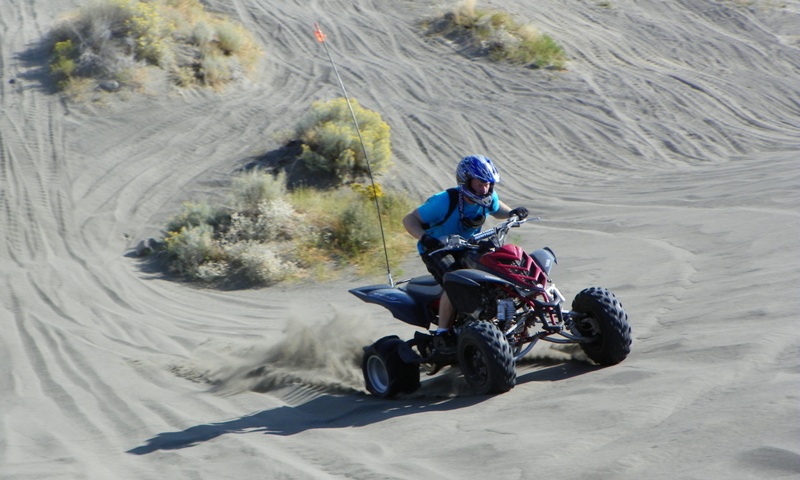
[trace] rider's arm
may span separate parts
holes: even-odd
[[[506,204],[502,201],[499,201],[499,207],[500,207],[497,211],[492,214],[493,217],[499,219],[507,219],[512,209]]]
[[[425,231],[422,225],[422,221],[420,217],[417,208],[404,217],[402,221],[403,225],[408,233],[414,237],[414,238],[419,239],[424,235]]]

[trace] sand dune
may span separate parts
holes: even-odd
[[[257,35],[268,55],[257,80],[226,91],[127,96],[99,107],[68,104],[47,89],[40,38],[76,1],[0,0],[0,327],[0,478],[148,479],[153,478],[495,478],[751,479],[800,477],[800,332],[793,321],[800,307],[800,1],[678,1],[674,2],[506,1],[502,8],[525,17],[564,46],[571,58],[566,72],[520,69],[462,56],[454,44],[422,36],[418,21],[449,4],[442,2],[215,0],[204,3],[241,21]],[[315,20],[321,23],[352,98],[380,113],[391,126],[395,166],[381,181],[418,199],[452,184],[455,161],[467,153],[485,153],[499,164],[504,179],[498,191],[510,205],[526,205],[543,220],[519,230],[519,243],[530,248],[548,245],[560,256],[554,277],[568,298],[591,284],[614,290],[630,316],[634,336],[633,353],[620,365],[599,370],[573,350],[537,346],[519,367],[518,385],[506,395],[469,397],[455,371],[424,379],[422,390],[411,398],[383,402],[365,394],[357,365],[361,346],[391,332],[409,338],[414,330],[346,293],[353,286],[382,281],[381,276],[232,292],[195,289],[147,272],[131,253],[139,241],[156,235],[184,200],[222,196],[226,180],[251,157],[280,147],[271,134],[290,125],[315,100],[341,96],[330,65],[311,33]],[[414,257],[404,264],[404,276],[425,271]]]

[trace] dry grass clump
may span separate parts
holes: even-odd
[[[116,82],[119,86],[143,87],[136,81],[146,77],[137,70],[149,67],[157,67],[168,73],[175,84],[183,87],[198,85],[218,87],[253,71],[262,53],[253,36],[241,26],[224,17],[207,12],[198,0],[93,0],[62,21],[49,35],[53,45],[51,71],[60,89],[69,91],[91,79],[97,84]]]
[[[474,0],[466,0],[426,24],[430,34],[441,35],[458,43],[478,55],[484,55],[495,61],[505,61],[537,68],[546,68],[563,69],[566,61],[566,56],[562,48],[549,36],[538,31],[534,26],[517,22],[510,14],[502,11],[476,9]]]
[[[212,207],[205,204],[184,203],[184,211],[170,221],[163,245],[169,269],[189,280],[221,285],[231,284],[265,286],[289,279],[311,276],[319,278],[329,275],[332,268],[355,265],[367,272],[385,266],[373,188],[358,184],[354,188],[323,191],[303,187],[287,194],[285,176],[254,171],[234,177],[232,189],[225,207]],[[376,189],[386,231],[390,258],[399,258],[411,251],[413,245],[403,233],[400,218],[412,208],[410,201],[399,195],[386,195],[378,184]]]

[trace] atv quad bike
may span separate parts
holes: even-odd
[[[587,288],[576,295],[569,310],[564,307],[565,299],[550,278],[550,273],[557,260],[551,248],[538,249],[529,254],[518,246],[504,243],[509,230],[528,221],[513,217],[467,239],[452,235],[445,246],[429,255],[452,255],[462,268],[445,273],[441,287],[430,275],[413,278],[393,286],[386,284],[359,287],[349,291],[363,301],[383,306],[397,319],[427,331],[417,331],[412,339],[405,341],[394,335],[385,337],[364,348],[362,370],[367,390],[379,398],[390,398],[401,393],[411,393],[419,389],[421,366],[431,375],[448,365],[459,366],[467,384],[475,394],[503,393],[514,387],[516,379],[516,362],[529,352],[539,340],[562,344],[577,343],[591,360],[600,365],[613,365],[623,361],[630,352],[631,332],[627,315],[613,293],[598,287]],[[456,348],[444,349],[429,328],[437,323],[438,303],[444,289],[456,310],[455,331]]]

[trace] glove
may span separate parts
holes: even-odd
[[[528,209],[524,207],[518,207],[516,208],[515,208],[509,212],[509,217],[513,216],[517,216],[519,220],[525,219],[528,215]]]
[[[425,233],[420,239],[420,242],[426,252],[430,252],[444,247],[444,243],[439,239],[433,236],[429,233]]]

